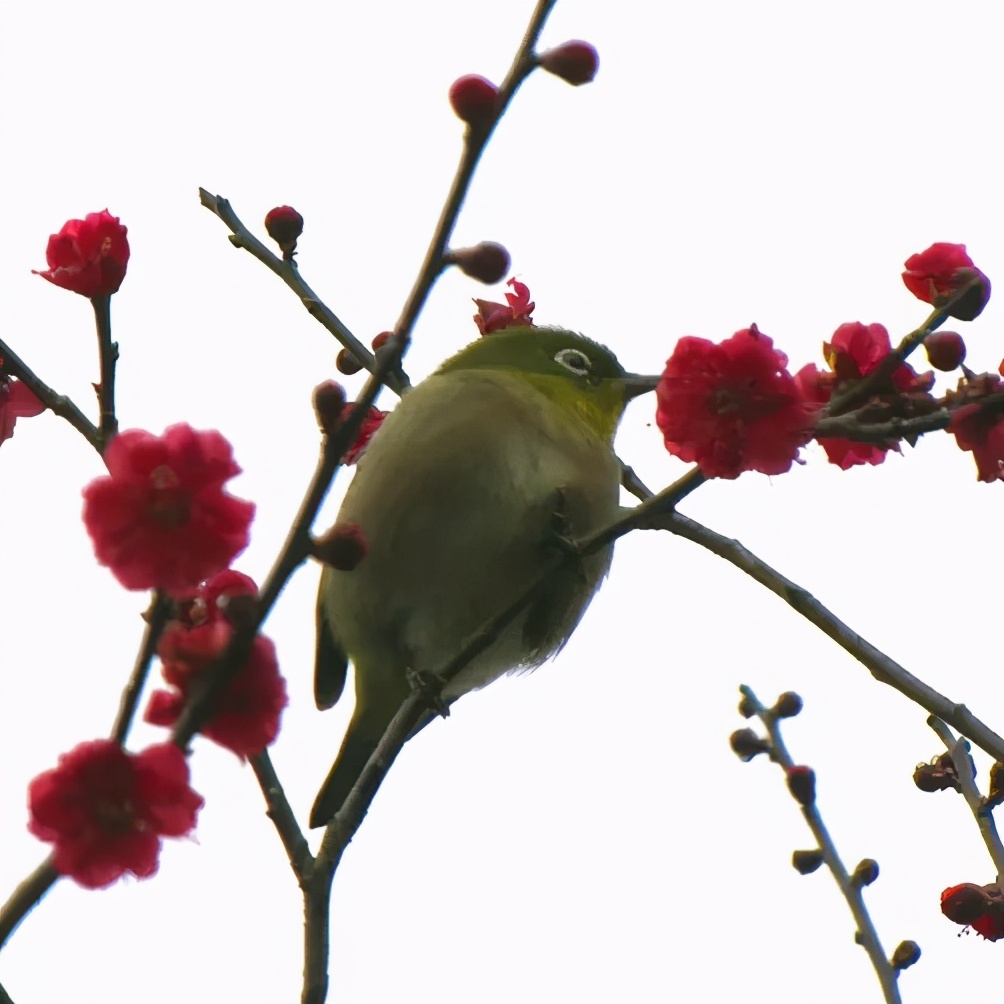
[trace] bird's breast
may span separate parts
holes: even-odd
[[[609,445],[551,400],[506,373],[460,372],[430,377],[404,398],[372,441],[345,496],[338,521],[359,524],[370,546],[366,558],[351,572],[331,572],[326,601],[327,616],[347,654],[355,661],[380,662],[384,673],[413,669],[436,673],[470,637],[537,581],[554,556],[556,531],[579,537],[611,521],[617,512],[619,466]],[[538,665],[565,642],[609,567],[610,549],[550,575],[527,608],[446,690],[447,697],[482,685],[509,669]]]

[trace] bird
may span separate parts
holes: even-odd
[[[349,796],[386,729],[422,674],[434,676],[470,637],[553,568],[516,617],[441,690],[441,711],[465,693],[484,686],[506,673],[536,668],[563,648],[610,568],[612,543],[574,561],[554,562],[554,550],[612,523],[618,515],[621,466],[613,450],[614,435],[628,401],[656,387],[657,378],[627,373],[609,348],[569,330],[528,325],[495,331],[466,346],[410,391],[388,415],[359,460],[334,525],[358,526],[367,545],[365,556],[351,571],[323,566],[318,594],[314,694],[319,709],[331,708],[343,694],[350,659],[355,671],[355,707],[337,758],[314,803],[309,825],[320,828],[333,819]],[[432,711],[412,735],[436,716]]]

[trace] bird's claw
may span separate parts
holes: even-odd
[[[412,691],[422,697],[429,709],[444,718],[449,716],[449,705],[442,697],[443,682],[435,675],[426,671],[409,670],[407,672],[407,679]]]

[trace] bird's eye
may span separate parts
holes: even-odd
[[[582,376],[587,375],[591,369],[591,362],[588,356],[580,350],[573,348],[565,348],[557,352],[554,357],[555,361],[575,375]]]

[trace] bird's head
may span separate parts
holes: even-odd
[[[556,328],[520,327],[506,329],[483,337],[469,345],[444,363],[436,373],[446,374],[468,370],[495,370],[518,374],[531,387],[574,414],[607,441],[611,441],[627,402],[634,397],[655,389],[659,378],[627,373],[610,349],[577,333]]]

